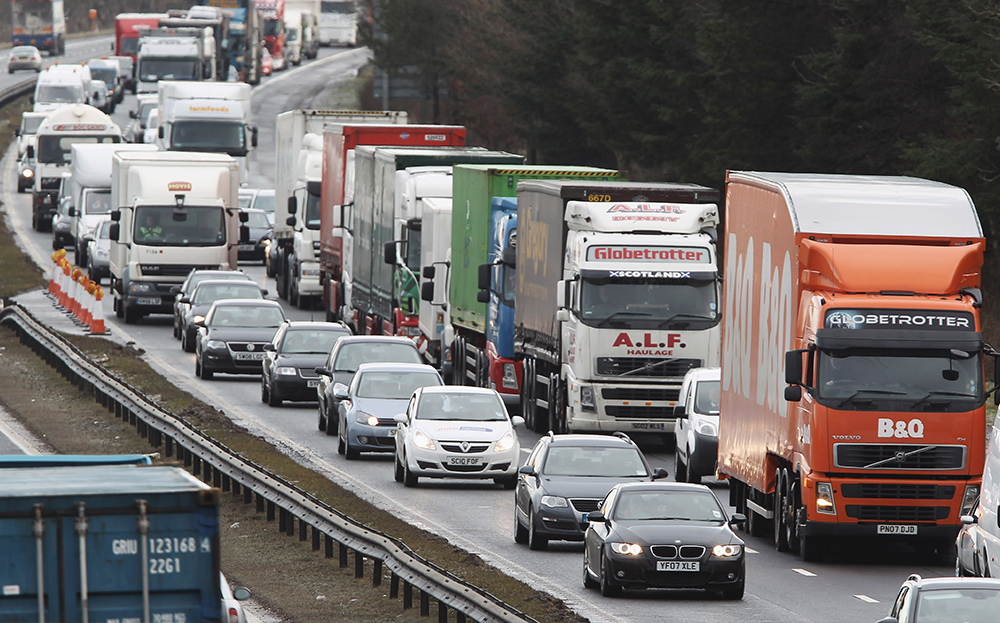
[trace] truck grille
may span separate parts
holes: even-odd
[[[608,405],[604,408],[609,417],[623,418],[662,419],[673,418],[673,411],[672,407],[643,406],[621,405]]]
[[[861,483],[857,484],[843,484],[839,486],[842,497],[847,498],[891,499],[953,499],[957,487],[952,486],[883,483]]]
[[[862,521],[895,521],[899,522],[912,521],[930,522],[947,519],[949,514],[949,507],[909,506],[878,506],[846,505],[845,512],[847,516]]]
[[[192,270],[210,270],[219,268],[215,265],[207,266],[172,264],[141,264],[140,269],[143,275],[148,276],[163,276],[186,277]]]
[[[835,466],[839,468],[863,468],[881,461],[887,462],[869,469],[890,470],[958,470],[965,468],[965,446],[931,446],[912,444],[903,445],[891,444],[834,444]]]
[[[602,376],[626,376],[640,378],[683,378],[689,369],[701,367],[703,362],[699,359],[673,359],[658,357],[597,357],[596,374]]]
[[[605,400],[640,401],[677,401],[679,397],[680,388],[672,389],[656,389],[636,387],[619,387],[617,388],[603,388],[601,395]]]

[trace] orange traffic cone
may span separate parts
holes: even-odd
[[[81,312],[81,320],[88,328],[91,324],[91,315],[93,306],[92,303],[93,299],[94,287],[88,276],[84,275],[81,279],[81,283],[83,290],[83,302]]]
[[[105,327],[102,301],[103,295],[103,289],[99,285],[95,287],[94,300],[91,317],[90,330],[90,334],[95,335],[102,335],[107,332]]]

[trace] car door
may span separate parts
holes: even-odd
[[[676,448],[689,463],[690,459],[689,452],[691,445],[691,429],[690,414],[692,409],[695,383],[692,380],[688,379],[682,393],[682,404],[689,417],[683,418],[677,418],[675,422]]]
[[[585,537],[586,561],[591,572],[595,577],[599,577],[600,571],[600,562],[604,544],[609,532],[609,522],[588,522]],[[598,510],[605,514],[608,519],[614,505],[614,501],[617,495],[617,488],[613,488],[598,505]]]
[[[981,541],[982,571],[989,570],[990,577],[1000,577],[1000,431],[995,424],[986,457],[985,467],[981,489],[980,506],[980,513],[978,517]]]
[[[397,430],[395,436],[396,458],[402,462],[402,458],[405,453],[404,448],[409,429],[409,424],[412,420],[415,414],[417,402],[417,393],[409,399],[405,414],[407,417],[407,423],[397,423]]]
[[[287,324],[278,329],[270,343],[274,346],[274,350],[264,350],[264,358],[262,362],[262,372],[264,376],[264,382],[270,388],[273,378],[274,370],[278,354],[278,349],[287,331]]]

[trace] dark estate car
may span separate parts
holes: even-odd
[[[882,619],[877,623],[925,623],[986,622],[998,620],[1000,611],[1000,579],[976,578],[925,578],[913,573],[901,586],[888,617]]]
[[[229,270],[192,270],[182,285],[171,288],[171,292],[175,293],[173,327],[173,334],[176,339],[182,339],[181,329],[184,316],[190,304],[186,303],[181,303],[181,299],[190,295],[194,289],[201,281],[208,280],[231,279],[249,281],[250,277],[241,271]]]
[[[320,382],[317,388],[318,410],[318,429],[332,436],[337,434],[336,426],[330,427],[327,422],[337,422],[339,399],[334,396],[334,388],[336,384],[350,385],[359,366],[364,363],[387,362],[410,363],[423,363],[416,345],[411,339],[405,337],[367,336],[350,336],[338,340],[325,363],[315,369],[320,376]]]
[[[238,261],[256,261],[265,262],[267,252],[273,229],[266,212],[254,209],[241,209],[240,212],[246,214],[248,218],[244,224],[249,230],[249,241],[240,243],[238,247]]]
[[[200,281],[194,288],[189,296],[184,296],[178,301],[178,305],[187,305],[181,320],[181,347],[186,352],[195,352],[196,348],[197,321],[203,320],[214,302],[227,299],[263,299],[267,293],[255,282],[229,279],[221,280],[212,279]]]
[[[298,401],[316,401],[320,377],[314,369],[323,364],[339,339],[351,335],[350,329],[342,323],[297,321],[284,324],[276,333],[270,344],[265,345],[265,354],[262,365],[261,400],[271,406],[280,406],[283,400]]]
[[[588,523],[587,514],[598,508],[598,504],[615,484],[623,482],[650,481],[668,476],[664,469],[652,469],[635,443],[624,433],[619,432],[612,435],[587,434],[547,435],[539,439],[520,470],[515,495],[515,542],[528,544],[531,549],[541,550],[546,548],[549,540],[582,541]]]
[[[195,374],[203,379],[211,379],[216,372],[234,374],[261,374],[261,363],[264,357],[264,346],[271,341],[276,331],[286,321],[282,306],[275,301],[263,300],[228,299],[215,302],[204,319],[199,325]]]
[[[745,585],[745,545],[730,526],[745,521],[744,515],[736,514],[731,519],[708,487],[698,484],[661,482],[657,483],[621,483],[612,488],[597,511],[590,513],[585,540],[583,581],[586,588],[600,587],[603,596],[615,596],[623,589],[672,588],[699,588],[720,590],[726,599],[742,599]]]

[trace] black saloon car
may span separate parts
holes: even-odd
[[[320,377],[314,369],[323,364],[339,339],[351,335],[350,329],[342,323],[298,321],[285,323],[276,333],[270,344],[265,345],[265,353],[262,367],[261,390],[261,401],[271,406],[280,406],[283,400],[296,401],[316,401]]]
[[[731,519],[708,487],[698,484],[660,482],[656,483],[622,483],[612,488],[598,510],[590,513],[585,540],[583,581],[586,588],[600,587],[603,596],[615,596],[623,589],[672,588],[696,588],[720,590],[726,599],[742,599],[745,585],[745,546],[730,526],[745,521],[744,515],[736,514]]]
[[[615,484],[623,482],[647,482],[668,476],[664,469],[651,469],[638,447],[626,434],[619,432],[612,435],[587,434],[547,435],[538,440],[519,472],[515,495],[515,541],[536,550],[546,549],[549,540],[582,541],[587,527],[587,514],[598,508],[598,504]]]
[[[216,280],[221,279],[231,279],[249,281],[250,277],[241,271],[229,270],[192,270],[182,285],[171,287],[171,292],[175,294],[174,309],[173,332],[175,338],[180,340],[182,336],[181,328],[184,316],[190,303],[181,303],[181,299],[190,295],[198,284],[202,281],[210,279]]]
[[[285,322],[285,316],[280,304],[274,301],[248,299],[228,299],[215,302],[203,321],[199,324],[195,374],[203,379],[211,379],[216,372],[234,374],[261,374],[261,363],[264,357],[264,345],[270,342],[278,328]]]
[[[181,329],[181,347],[186,352],[196,352],[197,321],[203,320],[214,302],[227,299],[263,299],[267,292],[254,282],[228,279],[224,280],[217,280],[213,279],[199,282],[192,291],[190,295],[182,297],[178,302],[178,307],[184,310],[180,323]]]

